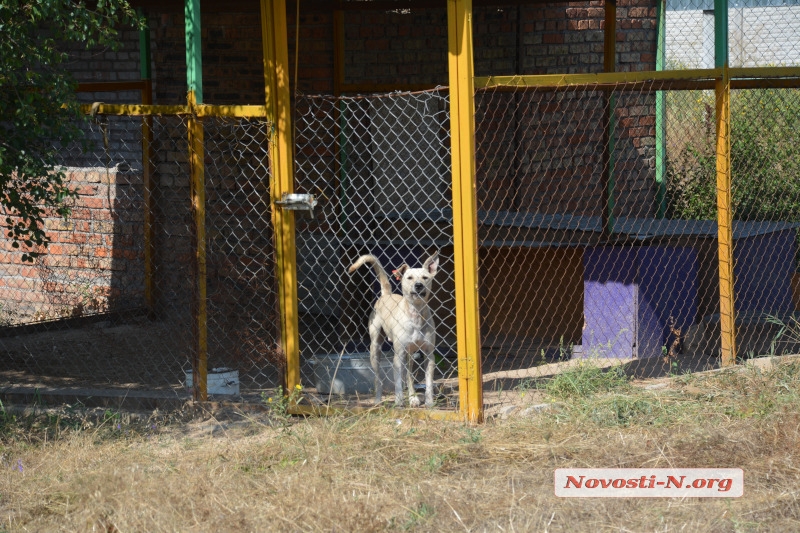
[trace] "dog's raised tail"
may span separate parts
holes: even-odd
[[[372,264],[381,286],[381,296],[392,295],[392,288],[387,274],[377,258],[373,255],[363,255],[354,263],[349,267],[348,271],[351,273],[365,264]]]

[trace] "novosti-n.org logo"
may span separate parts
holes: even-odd
[[[623,498],[662,497],[723,497],[730,498],[742,496],[744,486],[742,469],[730,468],[726,469],[704,468],[669,469],[592,469],[577,468],[573,469],[556,469],[554,475],[555,495],[561,497],[619,497]]]

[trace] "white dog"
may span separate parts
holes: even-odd
[[[438,253],[434,253],[420,268],[409,268],[405,263],[394,272],[396,278],[401,281],[402,295],[393,294],[389,278],[377,258],[372,255],[362,255],[349,269],[350,273],[365,264],[372,264],[381,286],[381,295],[376,303],[369,319],[370,355],[371,364],[375,374],[376,404],[381,401],[382,383],[379,371],[379,360],[382,342],[387,339],[393,343],[394,355],[393,365],[395,389],[395,405],[403,407],[403,377],[407,376],[409,405],[417,408],[421,403],[414,390],[413,372],[410,363],[411,356],[418,351],[422,351],[427,359],[425,378],[426,387],[425,406],[433,406],[433,377],[435,366],[434,352],[435,344],[435,325],[428,302],[432,293],[432,279],[439,267]]]

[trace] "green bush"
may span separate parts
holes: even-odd
[[[755,89],[733,91],[731,97],[731,164],[734,219],[741,220],[800,221],[800,121],[800,89]],[[713,92],[691,91],[667,95],[667,155],[666,159],[667,217],[675,219],[698,220],[716,218],[716,154]]]

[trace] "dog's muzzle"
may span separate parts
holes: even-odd
[[[428,292],[424,284],[418,283],[414,285],[413,289],[413,293],[417,296],[424,298],[427,296],[427,292]]]

